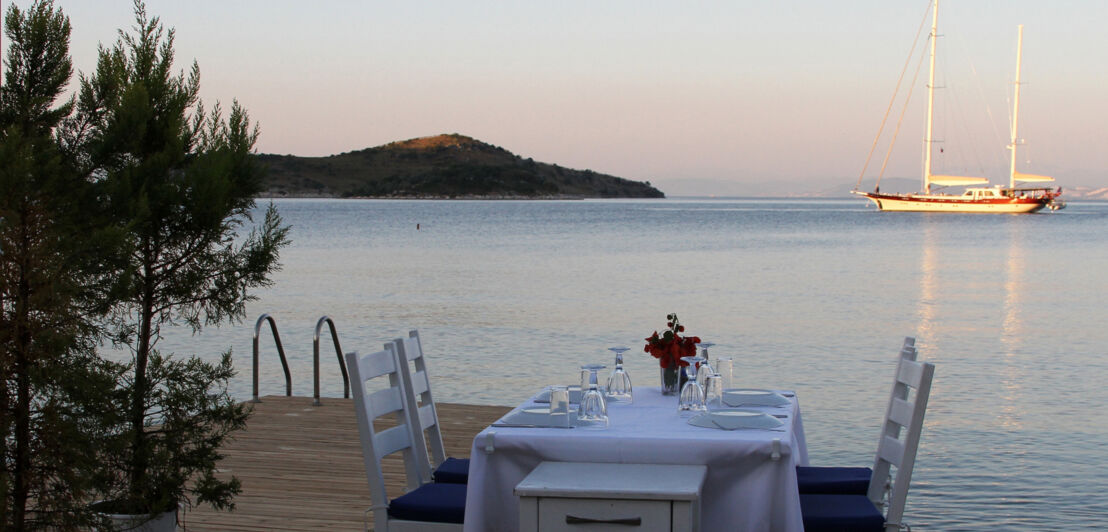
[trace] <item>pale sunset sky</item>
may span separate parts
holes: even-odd
[[[147,0],[147,11],[175,30],[177,67],[199,62],[204,104],[238,100],[261,126],[258,152],[323,156],[439,133],[461,133],[537,160],[651,182],[669,194],[740,194],[760,185],[813,191],[856,181],[928,6],[928,0],[575,1],[546,2],[487,0],[404,2],[338,0]],[[1108,186],[1108,150],[1101,145],[1108,123],[1108,2],[1097,0],[944,0],[940,7],[938,135],[943,142],[937,165],[940,172],[983,175],[1006,183],[1008,132],[1018,24],[1025,24],[1020,124],[1022,172],[1054,175],[1062,186]],[[76,71],[93,72],[98,44],[112,45],[120,28],[131,28],[133,14],[130,0],[56,0],[73,22],[71,47]],[[887,176],[919,178],[926,64],[922,66]],[[917,47],[905,83],[906,91],[923,48]]]

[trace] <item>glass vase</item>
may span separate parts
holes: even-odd
[[[681,384],[680,379],[682,372],[680,367],[674,366],[669,367],[664,367],[660,368],[661,382],[661,390],[663,395],[671,396],[679,393]]]

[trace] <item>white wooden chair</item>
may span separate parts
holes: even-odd
[[[908,492],[934,373],[934,365],[901,358],[892,397],[888,408],[876,459],[866,495],[842,494],[800,494],[805,531],[809,532],[846,530],[858,532],[875,531],[890,532],[900,530]],[[893,478],[886,500],[886,479]],[[905,393],[900,398],[901,384]]]
[[[415,439],[417,446],[422,446],[427,450],[422,453],[416,453],[421,463],[420,474],[424,476],[424,481],[464,484],[468,482],[469,459],[447,457],[430,384],[430,379],[418,331],[412,330],[407,338],[393,340],[397,347],[400,368],[405,385],[409,419],[416,432]]]
[[[799,493],[852,494],[862,495],[868,493],[873,475],[873,469],[869,467],[833,467],[797,466],[797,473]],[[878,443],[880,446],[886,433],[891,430],[898,430],[895,425],[891,426],[888,420],[889,410],[896,399],[907,399],[908,387],[898,381],[903,361],[916,361],[915,337],[906,337],[899,354],[885,419]],[[891,481],[887,476],[878,480],[885,490],[891,488]],[[875,457],[880,457],[880,447]]]
[[[417,456],[422,449],[414,445],[414,434],[405,407],[405,390],[395,343],[389,342],[382,351],[364,355],[354,352],[345,355],[351,382],[366,474],[370,490],[373,518],[373,528],[376,532],[435,531],[461,531],[464,516],[466,486],[458,484],[437,484],[422,481]],[[381,462],[383,458],[397,452],[403,453],[407,477],[407,493],[390,501],[387,495]],[[375,420],[391,415],[396,419],[396,426],[378,432],[374,425]]]

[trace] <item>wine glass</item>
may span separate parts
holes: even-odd
[[[616,403],[632,403],[632,386],[630,377],[623,367],[623,353],[631,348],[625,347],[612,347],[608,350],[615,352],[615,368],[609,377],[607,383],[607,397],[609,402]]]
[[[696,356],[688,356],[680,358],[687,363],[686,371],[688,379],[680,393],[680,399],[678,410],[684,412],[698,412],[707,410],[704,400],[704,391],[701,385],[697,381],[697,365],[706,360],[702,357]]]
[[[715,372],[714,368],[709,361],[709,354],[708,349],[716,344],[709,342],[701,342],[700,345],[702,349],[700,355],[704,360],[697,372],[698,383],[703,387],[706,385],[706,380],[707,376]]]
[[[606,365],[593,363],[591,364],[585,364],[580,366],[581,370],[580,377],[580,391],[583,395],[588,390],[591,379],[595,380],[595,376],[598,371],[606,368]],[[600,389],[598,385],[598,390]]]
[[[597,371],[607,366],[597,364],[583,365],[581,374],[584,391],[578,411],[578,425],[584,428],[606,428],[608,424],[607,408],[604,396],[600,391],[597,382]]]

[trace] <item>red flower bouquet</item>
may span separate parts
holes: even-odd
[[[697,356],[697,344],[700,343],[700,338],[695,336],[679,336],[685,331],[685,327],[679,323],[676,313],[667,315],[669,329],[660,335],[656,330],[651,337],[646,338],[645,351],[658,359],[660,368],[675,368],[689,365],[680,359],[686,356]]]

